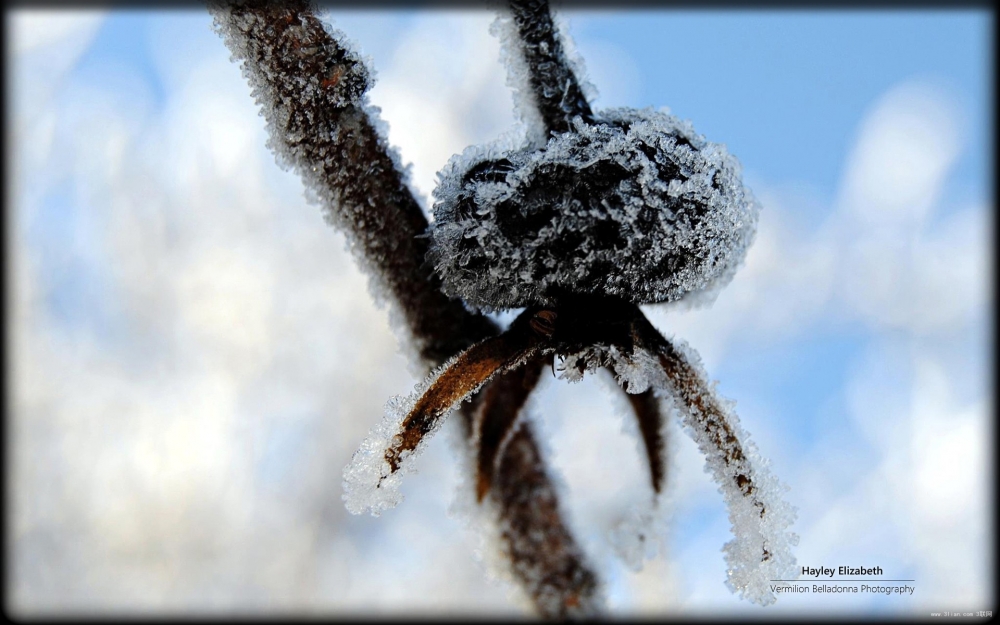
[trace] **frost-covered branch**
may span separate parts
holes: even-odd
[[[327,221],[345,234],[356,259],[371,277],[375,298],[387,300],[398,325],[406,328],[420,356],[429,363],[440,363],[494,330],[487,319],[467,312],[459,301],[448,299],[439,289],[440,281],[424,261],[429,243],[423,235],[428,221],[408,186],[397,155],[383,135],[377,109],[368,104],[366,94],[373,82],[369,71],[339,32],[327,30],[307,2],[299,0],[287,2],[211,2],[216,28],[241,66],[268,125],[269,145],[281,165],[301,175],[311,200],[322,208]]]
[[[509,0],[510,17],[502,16],[497,25],[507,59],[509,82],[520,97],[520,113],[529,123],[537,117],[543,128],[536,138],[544,140],[553,132],[563,133],[570,130],[573,118],[580,116],[587,122],[594,122],[593,113],[579,82],[568,60],[546,0]]]
[[[588,567],[585,556],[562,520],[557,492],[548,475],[539,449],[526,423],[521,423],[506,447],[498,465],[494,492],[501,510],[500,530],[507,556],[515,576],[532,599],[540,615],[550,618],[565,618],[569,616],[593,617],[601,611],[600,587],[597,576]]]
[[[383,134],[377,112],[364,95],[373,84],[369,70],[340,34],[325,27],[311,4],[301,0],[280,3],[235,1],[208,3],[217,29],[242,69],[267,122],[268,143],[280,164],[302,176],[310,199],[321,207],[327,220],[345,234],[357,261],[371,278],[375,297],[387,301],[397,326],[404,328],[425,367],[439,366],[467,347],[497,333],[497,327],[485,317],[468,312],[460,301],[441,294],[440,281],[425,261],[428,246],[426,217],[410,190],[398,156]],[[516,419],[537,378],[526,380],[520,370],[487,384],[482,393],[485,400],[461,406],[465,431],[472,435],[475,406],[482,405],[502,427],[498,437],[487,437],[487,449],[477,455],[493,459],[505,479],[487,481],[495,502],[503,550],[514,574],[543,616],[554,617],[594,612],[597,582],[559,513],[557,498],[529,424]]]

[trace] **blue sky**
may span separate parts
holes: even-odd
[[[831,199],[839,176],[842,157],[850,145],[858,119],[877,96],[899,81],[919,77],[935,81],[953,93],[961,110],[969,145],[952,179],[957,194],[986,189],[989,123],[991,25],[988,12],[967,10],[849,11],[760,10],[748,11],[623,11],[578,9],[566,13],[585,62],[590,42],[613,46],[614,53],[627,55],[625,93],[607,92],[598,84],[598,106],[669,106],[675,114],[695,121],[706,137],[722,137],[746,166],[776,182],[810,181],[825,199]],[[157,44],[167,37],[183,37],[183,45],[170,52],[192,56],[217,42],[207,30],[208,17],[185,11],[128,11],[109,14],[75,69],[77,76],[100,80],[108,65],[123,65],[136,72],[154,105],[164,103],[171,78],[163,75]],[[389,44],[369,41],[375,37],[391,42],[395,33],[415,21],[418,12],[352,11],[333,21],[377,60]],[[369,25],[355,33],[349,26],[357,20]]]
[[[523,604],[501,584],[489,582],[474,554],[481,538],[447,511],[462,506],[462,476],[446,431],[434,438],[405,487],[406,502],[378,519],[348,516],[340,503],[339,474],[390,396],[408,393],[421,374],[408,369],[383,309],[376,308],[339,235],[325,226],[294,176],[275,167],[250,91],[203,12],[16,12],[13,24],[13,246],[15,604],[27,613],[48,608],[372,610],[476,610],[517,614]],[[665,106],[736,155],[765,210],[746,265],[708,310],[648,309],[651,321],[700,352],[709,371],[798,507],[801,564],[874,564],[921,584],[916,597],[781,597],[774,611],[922,614],[929,610],[985,605],[989,503],[985,498],[992,391],[988,379],[991,290],[991,15],[973,11],[573,11],[564,15],[602,106]],[[725,589],[721,547],[730,537],[725,508],[692,442],[676,427],[667,552],[633,574],[616,558],[606,538],[609,528],[648,497],[636,445],[600,383],[550,380],[533,406],[577,533],[606,578],[609,607],[614,613],[759,613]],[[490,141],[515,124],[489,14],[351,10],[330,17],[370,58],[379,78],[372,94],[424,200],[430,202],[435,172],[466,145]]]
[[[824,198],[832,198],[843,157],[854,135],[856,122],[875,98],[897,82],[919,76],[938,81],[955,93],[972,129],[987,127],[990,20],[984,12],[898,11],[757,11],[740,13],[706,12],[664,12],[653,17],[611,13],[580,20],[578,39],[593,34],[617,41],[635,60],[645,78],[627,105],[666,102],[677,115],[695,119],[705,135],[722,137],[746,166],[777,182],[810,180]],[[982,187],[985,180],[986,133],[972,133],[965,178],[956,184]]]

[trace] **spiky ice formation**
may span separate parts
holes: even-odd
[[[406,172],[395,149],[388,142],[376,107],[369,105],[366,93],[374,84],[373,72],[343,34],[320,21],[310,1],[288,0],[279,3],[262,0],[210,0],[209,5],[216,29],[239,64],[266,121],[268,144],[279,164],[301,176],[308,200],[320,206],[327,221],[346,235],[348,246],[369,280],[375,300],[389,304],[391,318],[403,341],[425,364],[437,364],[493,332],[492,325],[483,317],[469,314],[462,305],[441,293],[437,277],[425,263],[428,240],[420,236],[427,229],[427,220],[410,188]]]
[[[754,235],[759,206],[742,182],[739,162],[721,145],[708,142],[686,123],[667,113],[651,110],[613,109],[602,112],[599,122],[590,124],[577,117],[570,132],[553,135],[543,149],[473,148],[452,159],[443,172],[435,196],[432,257],[446,292],[482,309],[512,308],[550,302],[560,293],[616,296],[638,304],[674,301],[727,283],[743,260]]]
[[[723,548],[727,564],[727,586],[742,597],[762,605],[772,604],[776,598],[770,588],[774,580],[793,575],[796,561],[791,549],[798,541],[798,536],[788,530],[796,516],[795,509],[782,498],[787,488],[770,472],[768,460],[762,457],[740,424],[731,402],[718,396],[704,371],[697,353],[680,340],[668,342],[660,352],[661,364],[666,375],[661,383],[664,394],[676,398],[682,423],[706,458],[705,469],[719,485],[728,508],[734,536]]]

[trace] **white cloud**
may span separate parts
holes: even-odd
[[[918,226],[939,197],[943,183],[961,148],[956,107],[941,88],[929,83],[913,81],[898,85],[880,98],[859,129],[859,137],[847,161],[847,169],[842,186],[841,209],[866,228]]]
[[[928,83],[914,82],[899,85],[880,99],[861,127],[861,134],[850,156],[838,207],[829,227],[838,258],[838,296],[867,323],[905,329],[914,332],[947,332],[977,315],[985,306],[988,289],[988,211],[982,206],[959,207],[939,216],[934,215],[947,200],[942,197],[944,184],[962,146],[956,105],[944,91]]]
[[[50,54],[60,52],[64,46],[77,51],[94,35],[106,15],[106,11],[96,10],[63,10],[41,9],[27,10],[22,9],[11,12],[10,31],[13,51],[16,55],[43,48]]]
[[[390,125],[390,141],[399,148],[404,162],[413,162],[412,181],[428,200],[436,183],[436,174],[452,156],[470,145],[490,142],[512,125],[511,97],[504,83],[504,71],[499,62],[499,43],[487,31],[495,15],[485,11],[470,11],[454,14],[416,18],[416,22],[398,42],[390,65],[380,70],[379,79],[371,93],[371,101],[382,108],[382,118]]]
[[[109,303],[121,311],[119,340],[64,326],[48,313],[42,257],[18,229],[15,241],[13,474],[14,606],[23,610],[63,606],[217,609],[386,609],[512,611],[504,588],[485,582],[468,537],[446,513],[459,479],[449,447],[437,436],[404,486],[407,503],[377,520],[348,517],[340,502],[340,472],[390,396],[408,391],[413,381],[382,311],[373,307],[362,277],[292,176],[276,171],[248,90],[221,44],[186,73],[170,67],[176,89],[147,119],[130,114],[130,93],[107,99],[107,132],[78,133],[48,108],[50,143],[72,151],[71,183],[91,190],[78,200],[100,225]],[[943,184],[962,145],[953,104],[927,86],[903,86],[886,95],[862,125],[833,218],[814,231],[790,218],[797,205],[780,189],[759,191],[767,206],[746,266],[710,310],[650,314],[659,326],[686,339],[702,353],[710,372],[732,354],[738,340],[787,341],[846,319],[877,335],[888,328],[905,336],[896,343],[877,342],[849,374],[848,406],[837,444],[819,442],[826,470],[810,470],[809,449],[787,451],[814,492],[797,500],[809,508],[799,558],[824,561],[848,548],[892,563],[913,564],[938,598],[962,591],[971,601],[985,593],[973,574],[981,570],[988,401],[983,397],[959,404],[954,390],[964,376],[979,375],[984,363],[946,360],[934,341],[983,322],[988,296],[986,207],[961,207],[937,218]],[[414,165],[414,181],[426,193],[449,155],[509,128],[511,102],[485,12],[419,19],[399,38],[394,61],[381,68],[374,99],[391,125],[390,139]],[[604,532],[628,506],[648,495],[640,450],[609,410],[598,384],[544,389],[537,411],[569,490],[566,501],[597,562],[608,563]],[[622,611],[746,609],[725,588],[721,544],[729,537],[724,507],[691,441],[674,443],[676,516],[705,514],[691,541],[635,576],[611,562],[612,594]],[[835,470],[841,456],[873,462],[850,480]],[[25,54],[45,51],[45,38],[63,25],[20,45]],[[18,199],[19,222],[37,206],[29,190]],[[53,167],[47,151],[38,152],[31,167]],[[86,165],[98,141],[101,167]]]

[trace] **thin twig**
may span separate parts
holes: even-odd
[[[412,339],[424,365],[429,369],[443,363],[471,345],[496,334],[498,328],[486,317],[468,312],[460,301],[447,298],[440,292],[440,281],[425,261],[429,241],[422,237],[428,224],[402,173],[397,155],[380,133],[364,94],[371,86],[370,75],[357,55],[325,29],[311,3],[299,0],[280,3],[212,1],[209,6],[219,33],[242,68],[267,121],[269,144],[280,163],[301,175],[311,200],[322,208],[329,223],[344,232],[359,264],[372,276]],[[504,546],[516,575],[543,616],[554,616],[573,611],[589,613],[595,596],[596,580],[560,515],[557,498],[528,423],[521,423],[499,461],[504,478],[492,486],[499,506]],[[472,433],[473,404],[468,404],[460,411],[466,431]]]
[[[534,102],[549,132],[566,132],[570,130],[572,119],[578,115],[588,122],[593,122],[593,115],[576,76],[568,62],[555,26],[546,0],[510,0],[509,5],[521,44],[521,51],[529,71],[529,81]]]

